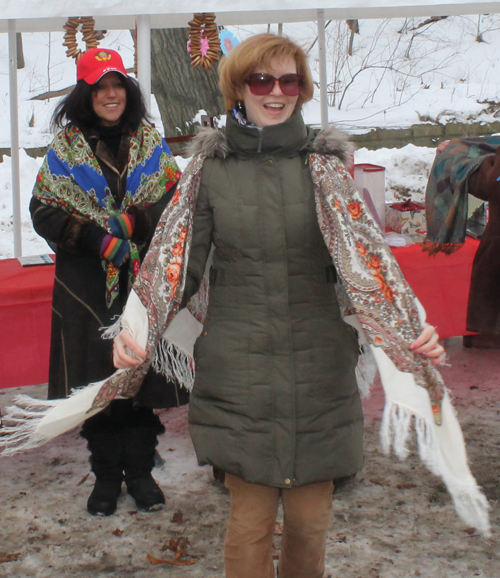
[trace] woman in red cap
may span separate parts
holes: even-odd
[[[52,120],[53,127],[60,129],[45,158],[37,178],[30,207],[35,230],[47,240],[57,254],[54,290],[48,395],[50,400],[68,396],[73,388],[103,379],[113,372],[112,342],[101,339],[101,328],[112,324],[113,318],[120,315],[132,283],[151,240],[158,219],[174,192],[180,173],[168,147],[154,127],[148,122],[146,109],[138,83],[128,76],[120,56],[115,50],[96,48],[84,53],[77,65],[77,86],[59,103]],[[186,400],[186,395],[150,370],[138,395],[133,399],[113,400],[109,408],[84,422],[81,435],[87,439],[96,482],[86,508],[92,515],[110,515],[115,511],[123,480],[140,509],[151,510],[164,503],[164,496],[151,475],[158,435],[164,428],[152,408],[176,405]]]

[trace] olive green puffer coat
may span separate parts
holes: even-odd
[[[190,295],[197,291],[211,246],[215,245],[209,308],[204,329],[195,346],[196,377],[189,408],[190,430],[199,463],[216,466],[249,482],[283,488],[330,480],[356,473],[362,466],[362,410],[355,379],[358,345],[354,331],[341,319],[335,291],[335,270],[318,226],[312,181],[307,159],[311,149],[313,137],[304,124],[299,112],[284,123],[261,129],[240,125],[228,114],[227,142],[222,142],[213,150],[203,150],[208,157],[204,166],[194,219],[192,248],[189,259],[186,291]],[[200,146],[211,148],[209,140]],[[212,135],[212,141],[222,137]]]

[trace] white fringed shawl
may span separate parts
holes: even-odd
[[[408,455],[407,442],[414,417],[421,459],[447,486],[458,514],[469,525],[475,527],[487,537],[490,533],[487,501],[470,472],[462,433],[440,375],[429,360],[412,352],[408,346],[420,335],[424,324],[418,309],[418,303],[349,175],[336,157],[315,153],[310,156],[310,166],[315,188],[316,204],[319,224],[339,277],[339,298],[346,316],[355,316],[355,325],[362,330],[377,363],[386,396],[386,405],[382,425],[383,448],[389,453],[391,446],[402,460]],[[128,328],[141,347],[148,351],[147,359],[134,368],[118,371],[106,380],[76,391],[67,399],[41,403],[21,395],[3,420],[6,424],[0,442],[4,455],[38,446],[77,425],[106,406],[114,398],[135,396],[150,363],[190,389],[194,378],[192,346],[201,329],[208,301],[208,291],[206,283],[183,311],[178,312],[183,293],[192,234],[192,222],[204,159],[202,154],[192,160],[182,176],[175,196],[161,218],[151,245],[120,321],[108,334],[117,333],[120,327]]]

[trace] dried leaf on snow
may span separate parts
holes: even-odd
[[[159,559],[155,558],[149,554],[147,554],[148,561],[153,564],[157,565],[158,564],[167,564],[179,566],[184,566],[196,564],[194,560],[171,560]]]
[[[370,481],[375,484],[382,486],[389,486],[391,485],[390,481],[386,478],[382,477],[377,477],[373,478],[370,478]]]
[[[82,485],[87,479],[89,477],[89,473],[87,473],[76,485],[76,487],[78,487]]]
[[[21,552],[14,553],[10,554],[5,552],[0,552],[0,563],[10,562],[15,561],[19,559],[21,555]]]

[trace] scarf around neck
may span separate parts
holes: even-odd
[[[314,185],[319,225],[339,277],[339,291],[347,321],[356,326],[364,336],[377,363],[386,397],[386,405],[381,430],[383,446],[387,452],[392,448],[402,460],[410,453],[407,446],[411,423],[415,421],[420,457],[433,473],[441,476],[451,494],[458,514],[485,535],[489,535],[488,503],[469,470],[462,432],[440,375],[429,360],[412,352],[408,347],[422,331],[424,321],[422,310],[347,171],[336,157],[313,152],[308,158]],[[120,321],[109,331],[110,335],[126,327],[147,353],[146,359],[135,367],[118,371],[104,381],[89,385],[66,399],[38,404],[35,400],[20,398],[5,419],[17,422],[7,430],[4,453],[13,453],[44,443],[106,407],[113,398],[135,396],[150,365],[191,389],[194,377],[192,350],[182,345],[187,332],[199,335],[208,303],[208,282],[206,278],[186,309],[179,311],[185,283],[192,236],[193,217],[205,156],[199,155],[193,158],[184,172],[172,201],[163,214]]]
[[[96,157],[80,129],[70,125],[58,133],[48,151],[37,176],[32,195],[44,204],[60,208],[69,213],[79,215],[93,221],[110,233],[105,217],[123,213],[132,205],[153,204],[160,200],[176,183],[180,176],[180,171],[167,145],[154,128],[142,123],[135,133],[131,135],[127,175],[126,190],[121,204],[117,205]],[[107,283],[106,300],[109,308],[118,293],[119,268],[103,259],[103,265],[107,272]],[[129,282],[131,286],[139,267],[139,254],[140,248],[130,241],[131,253],[129,272]]]

